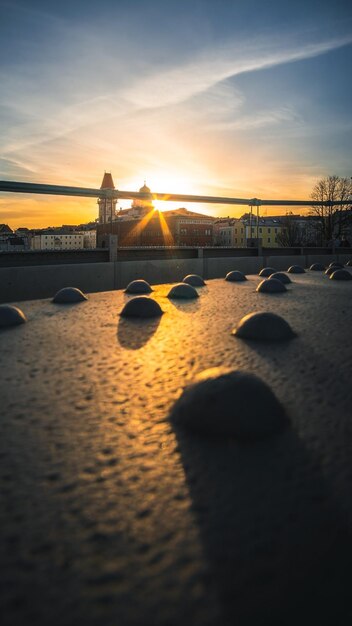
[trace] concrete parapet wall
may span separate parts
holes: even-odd
[[[264,256],[264,265],[275,268],[280,271],[287,271],[290,266],[295,265],[300,265],[304,268],[307,266],[306,261],[306,255],[296,255],[294,256],[270,256],[266,257],[266,262]]]
[[[212,258],[204,259],[204,272],[203,270],[204,277],[209,279],[225,277],[228,272],[234,270],[239,270],[246,274],[257,274],[262,267],[263,259],[262,257],[244,257],[240,258],[236,257],[230,257],[228,258]]]
[[[203,275],[203,259],[169,259],[171,260],[153,261],[141,261],[117,262],[115,265],[115,288],[119,289],[127,286],[129,282],[135,279],[143,278],[152,284],[178,282],[182,280],[185,275],[192,273]]]
[[[125,288],[129,282],[135,279],[143,278],[152,284],[178,282],[186,275],[190,273],[197,273],[208,279],[225,277],[227,272],[236,269],[242,271],[246,274],[257,274],[263,266],[272,266],[276,269],[286,271],[290,265],[297,264],[307,268],[314,262],[320,262],[327,265],[333,260],[345,262],[351,258],[350,254],[339,254],[332,255],[314,255],[239,257],[179,259],[140,261],[123,261],[67,265],[58,265],[0,268],[0,303],[51,297],[61,288],[67,286],[75,286],[88,293]]]
[[[89,264],[58,265],[0,268],[0,303],[22,300],[27,300],[52,297],[59,289],[69,286],[77,287],[86,292],[106,291],[114,289],[114,263],[87,263]]]

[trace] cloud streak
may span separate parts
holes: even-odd
[[[183,102],[196,95],[202,93],[222,81],[244,73],[257,71],[318,56],[352,43],[352,36],[315,43],[297,44],[289,48],[286,42],[278,42],[273,45],[266,42],[252,46],[248,44],[227,47],[222,50],[211,50],[197,60],[169,70],[153,74],[138,80],[122,92],[123,97],[138,107],[149,108],[156,108]]]

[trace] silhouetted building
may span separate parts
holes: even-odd
[[[105,197],[103,198],[99,198],[97,202],[99,207],[99,224],[104,224],[111,223],[115,219],[116,209],[117,200],[112,197]],[[103,178],[101,186],[102,190],[111,191],[115,189],[111,173],[105,172]]]

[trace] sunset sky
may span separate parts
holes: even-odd
[[[0,129],[0,179],[70,185],[100,187],[104,170],[112,172],[116,187],[122,190],[138,190],[145,178],[152,191],[267,198],[308,199],[315,181],[329,174],[352,177],[352,11],[350,2],[297,0],[293,2],[253,0],[149,0],[52,1],[48,0],[0,0]],[[97,218],[97,207],[93,200],[1,194],[0,199],[0,220],[15,228],[81,223]],[[241,215],[246,208],[186,205],[190,209],[218,215]]]

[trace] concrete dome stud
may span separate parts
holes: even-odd
[[[265,267],[261,269],[259,273],[259,276],[266,278],[267,278],[278,270],[274,269],[276,268],[269,267]]]
[[[27,321],[26,317],[21,309],[13,305],[6,304],[2,304],[0,307],[0,328],[10,327],[22,324]]]
[[[203,278],[200,276],[196,274],[190,274],[185,277],[184,278],[182,282],[186,283],[194,287],[200,287],[205,285],[206,284]]]
[[[329,276],[334,272],[337,270],[342,269],[339,265],[330,265],[326,270],[324,274]]]
[[[347,281],[352,280],[352,275],[348,270],[342,269],[337,269],[330,274],[330,279],[333,280],[342,280]]]
[[[335,267],[341,269],[345,266],[339,262],[335,261],[334,261],[332,262],[328,265],[328,268],[333,267]]]
[[[310,271],[323,271],[325,270],[325,266],[323,264],[319,263],[313,263],[309,268]]]
[[[125,290],[126,293],[135,294],[141,294],[150,293],[153,291],[151,287],[148,282],[142,279],[138,279],[131,281],[128,285]]]
[[[301,274],[301,273],[305,273],[305,269],[302,267],[298,265],[292,265],[294,266],[290,266],[287,271],[290,273]]]
[[[146,296],[138,296],[131,299],[125,304],[120,314],[122,317],[143,318],[147,318],[160,317],[163,313],[163,312],[159,304],[154,300]]]
[[[289,284],[292,282],[290,278],[283,272],[275,272],[269,276],[269,279],[274,279],[272,278],[279,280],[284,284]]]
[[[269,386],[262,380],[253,374],[242,371],[227,371],[220,368],[215,368],[204,372],[197,377],[194,383],[185,388],[179,399],[175,402],[170,415],[171,421],[178,427],[186,429],[192,433],[214,437],[232,437],[243,441],[257,440],[277,434],[285,428],[289,422],[283,407]]]
[[[235,282],[246,281],[247,279],[244,273],[238,270],[234,270],[227,273],[225,279],[226,281]]]
[[[53,303],[66,304],[70,304],[82,302],[88,299],[86,295],[79,289],[74,287],[67,287],[59,290],[55,295],[53,299]]]
[[[173,299],[193,299],[199,297],[198,293],[194,287],[186,283],[178,283],[171,288],[167,296],[168,298]]]
[[[291,327],[285,319],[275,313],[267,312],[257,312],[248,314],[241,319],[237,327],[233,330],[232,334],[237,337],[244,339],[263,341],[282,341],[290,339],[296,336]]]
[[[283,292],[286,292],[287,290],[285,286],[281,281],[276,279],[277,278],[269,278],[271,279],[266,279],[262,281],[261,282],[258,286],[256,290],[257,292],[262,293],[267,293],[271,294]]]

